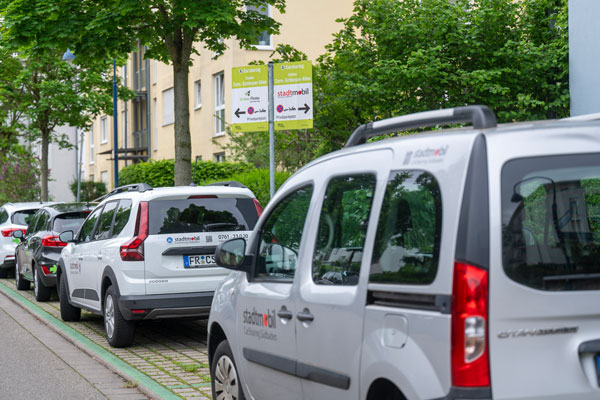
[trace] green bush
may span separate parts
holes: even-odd
[[[126,167],[119,171],[119,184],[124,185],[138,183],[146,183],[153,187],[168,187],[174,185],[174,160],[161,160],[157,161],[151,160],[152,161],[134,164]],[[197,183],[210,180],[214,181],[223,180],[232,175],[248,171],[254,169],[250,164],[223,162],[218,163],[210,161],[199,161],[196,166],[195,181]],[[192,164],[192,172],[194,169],[194,164]]]
[[[240,173],[232,175],[224,179],[209,180],[201,182],[200,184],[206,184],[224,180],[238,181],[246,186],[252,191],[263,207],[265,207],[270,199],[270,184],[269,169],[255,169],[250,171]],[[289,172],[281,172],[277,171],[275,175],[275,186],[277,190],[292,174]]]
[[[85,202],[92,201],[106,194],[107,190],[105,183],[103,182],[85,181],[81,181],[80,188],[80,201]],[[75,181],[70,184],[70,188],[76,199],[77,196],[77,181]]]
[[[39,183],[40,171],[39,159],[26,152],[11,153],[5,158],[4,154],[0,154],[0,205],[6,202],[29,201],[36,201],[40,200],[41,191]]]

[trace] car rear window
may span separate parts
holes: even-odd
[[[559,291],[600,289],[600,193],[600,154],[528,158],[513,160],[506,163],[502,171],[502,194],[503,264],[506,274],[515,281],[530,287],[542,290]]]
[[[12,219],[13,224],[22,225],[29,225],[30,220],[37,211],[38,210],[34,209],[32,210],[23,210],[17,211],[13,214]]]
[[[239,231],[252,230],[258,219],[258,215],[252,199],[248,198],[204,198],[200,199],[164,200],[150,201],[149,206],[149,234],[167,234],[201,232]]]
[[[83,222],[87,216],[91,211],[83,211],[79,212],[65,214],[61,214],[56,216],[53,223],[53,231],[61,233],[69,230],[75,232],[77,232]]]

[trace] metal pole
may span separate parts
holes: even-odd
[[[270,199],[273,198],[275,191],[275,170],[274,147],[274,90],[273,67],[273,63],[271,60],[268,64],[268,100],[269,130],[269,157],[270,179]]]
[[[83,155],[83,153],[84,133],[82,129],[81,134],[81,138],[79,148],[79,163],[78,167],[77,188],[77,192],[76,201],[80,203],[81,176],[82,172],[83,160],[82,161]]]
[[[117,88],[116,65],[116,59],[113,59],[113,106],[114,138],[114,184],[116,189],[118,186],[118,131],[117,108]]]

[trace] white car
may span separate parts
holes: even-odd
[[[0,209],[0,278],[6,278],[10,269],[15,269],[15,249],[20,241],[12,236],[13,232],[20,230],[25,234],[29,221],[38,209],[45,205],[56,204],[49,202],[44,203],[38,202],[27,202],[23,203],[4,203]]]
[[[85,220],[77,234],[68,231],[61,234],[59,239],[69,244],[63,249],[58,265],[57,276],[61,315],[64,321],[79,321],[81,308],[104,316],[108,342],[115,347],[126,347],[133,342],[136,320],[180,317],[208,317],[215,287],[229,272],[215,264],[214,253],[217,244],[232,238],[247,238],[263,210],[251,191],[235,181],[219,184],[195,187],[152,188],[145,184],[130,185],[115,189],[104,198]]]

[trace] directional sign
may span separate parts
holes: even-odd
[[[313,128],[313,99],[312,76],[312,65],[310,61],[297,62],[274,64],[274,84],[275,130],[302,129]]]
[[[237,132],[268,131],[268,65],[251,66],[238,67],[232,69],[232,131]]]

